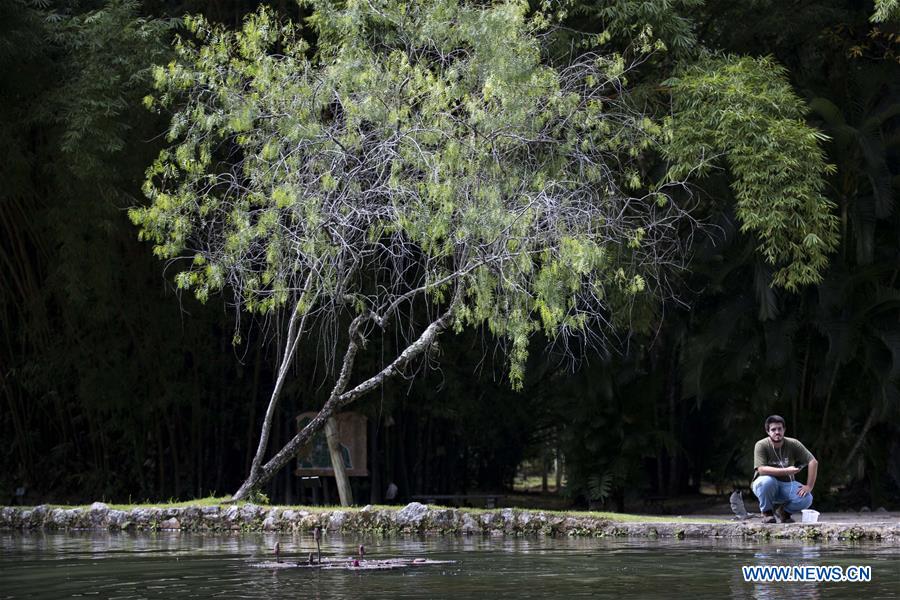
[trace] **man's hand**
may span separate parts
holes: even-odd
[[[796,467],[792,466],[790,467],[786,467],[782,469],[783,473],[787,476],[791,476],[795,475],[801,471],[803,469]]]
[[[802,497],[806,495],[811,493],[813,488],[811,486],[807,485],[803,485],[798,489],[797,493],[798,497]]]

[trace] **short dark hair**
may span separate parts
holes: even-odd
[[[786,429],[785,419],[778,415],[771,415],[765,420],[764,429],[767,434],[769,431],[770,424],[775,423],[781,423]]]

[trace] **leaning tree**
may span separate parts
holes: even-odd
[[[564,61],[548,61],[540,33],[545,22],[521,1],[484,6],[453,0],[316,2],[310,22],[316,41],[314,53],[297,26],[281,22],[263,8],[234,33],[195,17],[186,21],[192,38],[177,42],[175,61],[156,72],[156,93],[147,104],[173,113],[167,147],[148,171],[145,191],[151,203],[130,211],[142,239],[153,241],[155,254],[175,265],[177,285],[205,300],[210,294],[228,290],[237,314],[283,315],[287,330],[280,365],[249,476],[233,497],[239,500],[272,477],[335,413],[392,377],[411,374],[444,330],[483,326],[507,350],[511,385],[521,385],[530,337],[539,332],[565,346],[571,337],[600,344],[641,298],[668,294],[667,273],[683,262],[690,217],[671,197],[672,177],[655,183],[647,174],[645,156],[670,139],[672,128],[632,106],[623,79],[641,53],[603,55],[581,45]],[[335,381],[317,417],[265,462],[271,418],[301,338],[313,335],[325,337]],[[356,373],[353,362],[367,341],[388,331],[402,341],[398,352],[377,372]]]

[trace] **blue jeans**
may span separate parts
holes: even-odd
[[[789,513],[796,513],[809,507],[812,503],[812,493],[800,497],[797,493],[802,484],[796,481],[782,482],[771,476],[760,476],[750,484],[752,490],[759,500],[761,512],[773,511],[776,505],[784,505],[784,510]]]

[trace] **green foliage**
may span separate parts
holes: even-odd
[[[169,54],[164,39],[174,23],[160,19],[148,19],[139,16],[141,5],[137,0],[111,0],[98,9],[71,15],[47,14],[48,35],[78,68],[67,70],[63,75],[65,81],[56,89],[59,93],[50,97],[55,112],[48,117],[58,119],[63,128],[60,138],[60,149],[69,156],[75,176],[83,177],[93,170],[103,168],[100,161],[126,149],[131,124],[122,116],[134,107],[134,94],[146,89],[152,65],[161,61]]]
[[[509,2],[485,8],[449,0],[410,3],[382,0],[374,5],[317,3],[310,21],[318,37],[318,54],[312,59],[298,28],[263,9],[246,20],[241,31],[231,32],[192,17],[185,23],[199,41],[180,40],[173,63],[155,70],[157,94],[146,99],[149,106],[175,110],[167,138],[172,142],[148,171],[145,191],[152,203],[129,214],[159,258],[194,257],[181,265],[175,281],[202,300],[230,285],[241,308],[265,314],[294,302],[305,289],[304,312],[328,305],[377,312],[419,289],[438,302],[453,300],[458,326],[483,325],[510,344],[512,385],[520,385],[530,335],[541,328],[550,335],[579,331],[602,320],[622,320],[634,298],[650,291],[663,249],[674,242],[667,224],[679,214],[660,189],[632,199],[624,190],[647,191],[637,159],[655,145],[661,126],[627,107],[619,79],[625,67],[622,57],[587,54],[561,70],[546,65],[523,3]],[[353,276],[363,265],[370,272],[387,273],[375,287]],[[398,267],[397,255],[417,268]]]
[[[792,290],[821,281],[829,256],[838,244],[838,218],[832,213],[836,205],[824,195],[825,176],[832,171],[819,144],[827,138],[803,122],[805,107],[787,82],[785,71],[770,58],[755,59],[746,57],[723,56],[707,58],[682,70],[677,77],[670,80],[675,110],[669,143],[665,147],[665,154],[671,160],[670,177],[683,178],[696,168],[701,175],[708,173],[719,156],[724,156],[730,170],[731,182],[743,231],[753,232],[760,237],[759,251],[769,264],[778,267],[773,278],[773,284]]]
[[[270,502],[269,498],[266,494],[259,490],[255,490],[248,496],[247,501],[253,504],[265,506],[269,506]]]
[[[601,29],[600,39],[637,42],[647,50],[668,50],[676,56],[683,57],[694,51],[697,42],[693,21],[685,15],[692,9],[703,4],[703,0],[606,0],[599,2],[573,2],[572,12],[582,19],[586,18],[599,21]]]
[[[896,0],[875,0],[875,10],[871,17],[870,16],[872,22],[877,22],[900,21],[900,1]]]

